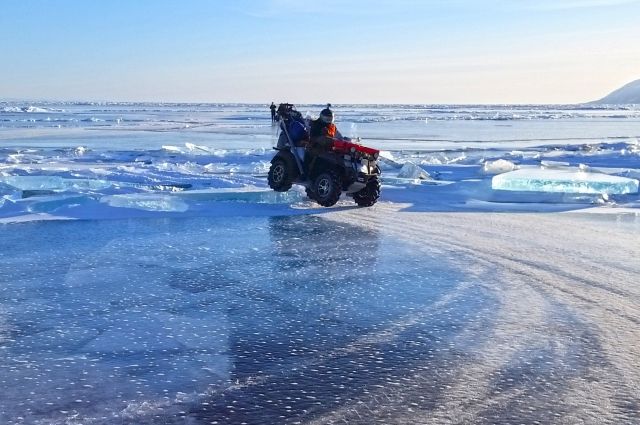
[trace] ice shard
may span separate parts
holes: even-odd
[[[109,195],[101,198],[101,202],[105,203],[112,207],[119,208],[129,208],[150,211],[179,212],[184,212],[189,209],[188,205],[182,200],[167,195],[153,194],[124,194],[120,195]]]
[[[170,196],[186,200],[209,201],[238,202],[254,203],[275,204],[289,203],[302,201],[304,198],[301,193],[295,190],[291,190],[287,192],[276,192],[269,189],[265,189],[249,187],[243,188],[229,188],[211,189],[193,190],[177,192],[172,192]]]
[[[639,186],[638,180],[601,173],[584,171],[577,168],[539,169],[524,168],[497,175],[492,178],[492,189],[496,190],[517,191],[592,194],[633,194],[638,192]]]
[[[398,173],[397,177],[400,178],[414,179],[427,180],[432,180],[431,176],[423,169],[418,165],[412,162],[406,162]]]

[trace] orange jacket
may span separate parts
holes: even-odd
[[[334,138],[336,135],[336,129],[337,131],[335,124],[331,123],[325,127],[324,133],[325,132],[327,137]]]

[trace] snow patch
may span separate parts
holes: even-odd
[[[517,167],[513,162],[503,159],[499,159],[494,161],[486,161],[483,165],[483,170],[484,174],[492,175],[493,174],[499,174],[515,170]]]

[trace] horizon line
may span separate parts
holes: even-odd
[[[398,105],[433,106],[443,105],[452,106],[549,106],[553,105],[558,106],[570,106],[596,104],[601,105],[637,105],[635,104],[599,104],[597,100],[582,102],[554,102],[550,103],[524,102],[519,103],[505,102],[472,102],[464,103],[454,102],[450,103],[444,102],[436,102],[432,103],[426,102],[381,102],[377,103],[343,102],[272,102],[276,104],[285,103],[290,103],[296,105],[309,105],[318,106],[330,104],[333,106],[342,106],[357,105],[362,106],[383,105],[394,106]],[[16,103],[20,102],[29,103],[74,104],[78,105],[85,104],[109,104],[114,105],[137,104],[153,104],[158,105],[162,104],[185,105],[249,105],[256,106],[269,105],[272,101],[260,102],[246,101],[174,101],[168,100],[164,101],[132,100],[71,100],[49,99],[8,98],[4,99],[0,98],[0,103]]]

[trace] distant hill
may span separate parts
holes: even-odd
[[[640,79],[639,79],[625,85],[599,100],[591,102],[589,103],[593,104],[640,104]]]

